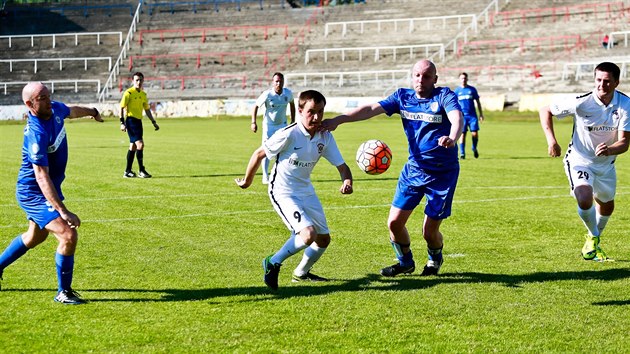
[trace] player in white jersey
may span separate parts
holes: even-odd
[[[541,124],[547,140],[549,156],[559,157],[562,151],[555,137],[552,116],[560,118],[572,116],[574,120],[573,135],[564,158],[565,171],[569,181],[571,192],[578,204],[578,214],[589,232],[582,250],[583,259],[602,261],[608,259],[600,246],[600,237],[614,209],[614,199],[616,191],[616,175],[615,164],[616,156],[627,151],[630,144],[630,97],[615,89],[619,85],[620,69],[615,63],[604,62],[597,65],[594,72],[595,82],[595,90],[571,100],[555,100],[550,106],[542,107],[539,113]]]
[[[298,103],[299,121],[279,131],[264,142],[252,155],[247,167],[245,177],[234,179],[238,186],[244,189],[250,186],[263,158],[276,159],[269,181],[268,192],[273,207],[291,232],[291,236],[279,251],[263,260],[264,282],[273,290],[278,289],[278,277],[280,268],[284,260],[304,249],[302,261],[293,272],[292,281],[327,281],[325,279],[310,272],[314,264],[324,253],[330,242],[330,235],[324,212],[310,179],[311,172],[322,156],[338,169],[342,181],[341,194],[349,194],[353,192],[351,171],[343,159],[332,134],[328,131],[319,131],[323,116],[326,99],[319,91],[307,90],[300,94]]]
[[[284,77],[282,73],[276,71],[272,78],[272,87],[261,94],[256,101],[253,109],[251,127],[252,132],[256,133],[258,129],[256,120],[259,107],[265,106],[265,111],[262,123],[263,127],[262,136],[262,140],[263,144],[268,139],[277,131],[287,126],[287,106],[289,106],[291,123],[295,123],[295,109],[293,93],[290,89],[284,87]],[[262,180],[264,185],[268,183],[268,175],[270,160],[266,158],[263,162],[263,175]]]

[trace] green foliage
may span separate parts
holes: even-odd
[[[407,157],[407,148],[399,119],[380,118],[341,126],[333,133],[355,176],[355,194],[342,196],[338,191],[341,184],[336,168],[321,160],[312,178],[326,211],[333,241],[313,272],[335,279],[328,283],[290,283],[290,274],[302,255],[287,259],[280,273],[280,289],[274,294],[262,283],[261,259],[279,249],[289,233],[273,210],[258,175],[253,186],[241,191],[232,180],[242,175],[252,151],[260,144],[260,133],[250,133],[248,119],[161,119],[161,131],[145,130],[145,160],[152,179],[122,179],[128,141],[113,118],[102,124],[84,120],[67,124],[71,156],[64,185],[67,207],[81,217],[74,286],[91,304],[73,307],[53,303],[57,281],[54,268],[55,240],[53,236],[5,270],[0,297],[0,346],[3,352],[287,352],[306,353],[329,352],[585,352],[599,349],[611,352],[628,352],[630,341],[627,336],[630,277],[627,232],[630,219],[629,181],[630,165],[626,156],[619,157],[617,208],[602,239],[602,246],[616,262],[596,263],[581,260],[580,251],[586,231],[577,216],[560,159],[549,158],[544,137],[535,117],[523,121],[488,117],[480,132],[480,158],[463,160],[452,216],[443,223],[445,263],[439,277],[423,278],[416,274],[387,280],[378,275],[380,268],[394,263],[385,222],[398,175]],[[15,202],[15,183],[20,161],[23,124],[1,124],[0,129],[0,250],[27,227],[26,218]],[[376,138],[386,141],[394,153],[391,170],[377,177],[360,173],[353,161],[359,143]],[[408,225],[416,260],[420,266],[427,258],[421,234],[422,208],[418,208]],[[571,131],[570,124],[556,126],[562,147],[567,144]]]

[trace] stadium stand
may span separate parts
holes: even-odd
[[[510,93],[516,101],[520,92],[573,92],[592,85],[586,74],[594,61],[612,60],[622,65],[623,75],[627,75],[630,3],[626,1],[594,2],[575,0],[544,1],[476,0],[465,1],[391,0],[329,2],[327,7],[316,1],[245,0],[171,1],[144,1],[134,22],[137,1],[94,0],[87,6],[79,1],[40,5],[30,15],[29,26],[17,26],[15,20],[19,5],[8,5],[0,29],[0,46],[9,49],[0,53],[0,69],[4,81],[53,80],[100,80],[100,100],[117,101],[134,71],[143,71],[146,77],[145,86],[153,99],[254,98],[268,83],[270,75],[277,70],[285,73],[288,86],[297,91],[313,87],[337,96],[383,96],[395,87],[408,85],[408,71],[415,60],[428,56],[438,63],[441,84],[455,87],[459,72],[466,71],[474,78],[475,86],[483,93]],[[44,68],[41,64],[35,74],[32,67],[11,71],[7,59],[80,58],[87,57],[112,57],[112,69],[86,69],[84,65]],[[0,84],[0,104],[11,100],[11,89]],[[83,88],[71,92],[78,99],[93,101],[94,92],[86,87],[87,98],[80,97]],[[47,34],[42,37],[25,38],[13,37],[9,46],[6,35]],[[85,35],[76,42],[75,37],[52,37],[56,33],[75,33]],[[604,34],[609,34],[611,45],[605,49],[600,43]],[[100,32],[103,36],[96,40],[86,34]],[[118,37],[104,35],[110,32],[122,33],[123,40]]]

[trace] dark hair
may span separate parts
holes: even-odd
[[[615,64],[611,62],[602,62],[596,66],[594,72],[598,71],[610,73],[616,81],[619,81],[620,75],[620,68]]]
[[[461,72],[458,76],[464,75],[467,79],[468,78],[468,74],[465,72]]]
[[[313,90],[307,90],[300,93],[299,98],[298,104],[299,108],[304,108],[306,102],[311,101],[311,100],[316,104],[323,102],[325,104],[326,104],[326,100],[323,94],[322,95],[319,91]]]
[[[135,72],[132,77],[138,76],[139,77],[143,79],[144,79],[144,75],[140,72]]]
[[[280,72],[275,72],[272,76],[272,78],[276,76],[280,76],[279,77],[284,80],[284,75]]]

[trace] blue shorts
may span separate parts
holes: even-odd
[[[59,212],[52,207],[52,206],[44,196],[40,194],[28,193],[30,195],[25,195],[20,193],[16,193],[18,205],[26,212],[28,220],[35,222],[42,230],[52,221],[61,216]]]
[[[126,127],[130,142],[130,144],[143,139],[143,128],[142,121],[143,120],[128,116],[126,119]]]
[[[407,163],[404,167],[399,179],[392,206],[404,210],[412,210],[418,206],[425,195],[427,200],[424,212],[427,216],[433,219],[438,220],[444,219],[451,215],[451,208],[459,173],[459,166],[453,169],[445,171],[431,171],[411,166]]]
[[[474,116],[464,116],[464,123],[463,132],[467,132],[469,129],[471,132],[475,132],[479,131],[479,122],[478,117]]]

